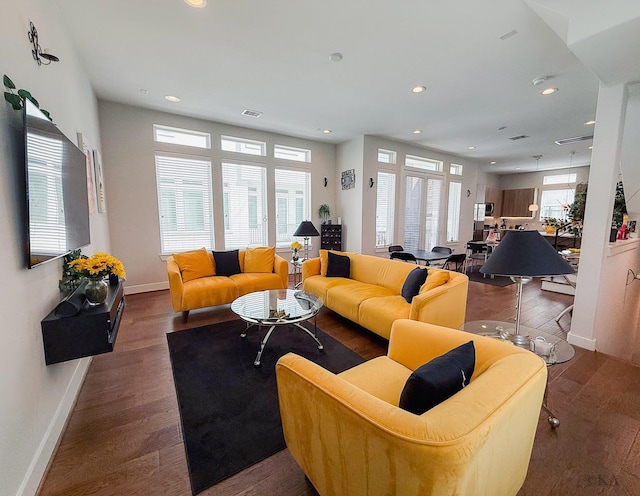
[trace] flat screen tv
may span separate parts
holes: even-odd
[[[86,159],[85,154],[58,129],[37,107],[27,100],[24,107],[24,122],[27,228],[26,239],[28,263],[29,268],[59,257],[90,243],[90,233]]]

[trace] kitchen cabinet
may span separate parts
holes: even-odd
[[[535,188],[524,188],[522,189],[518,189],[504,190],[502,193],[502,204],[500,216],[505,217],[510,217],[531,218],[533,213],[528,210],[530,204],[534,203],[535,195]]]
[[[491,188],[487,187],[485,191],[485,203],[493,203],[494,206],[492,218],[497,218],[501,216],[502,206],[502,190],[495,188]]]

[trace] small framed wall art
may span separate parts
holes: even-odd
[[[351,169],[342,172],[341,179],[341,183],[343,191],[347,189],[355,188],[355,169]]]

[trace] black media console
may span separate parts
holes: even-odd
[[[41,321],[45,359],[47,365],[113,351],[122,314],[125,304],[123,283],[119,282],[114,286],[109,286],[109,291],[105,303],[95,306],[90,306],[88,302],[84,301],[84,283],[79,287],[71,298],[80,301],[79,310],[77,314],[65,317],[57,315],[55,310]]]

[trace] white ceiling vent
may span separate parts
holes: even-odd
[[[583,141],[591,140],[593,137],[593,135],[587,135],[585,136],[576,137],[570,138],[557,140],[556,139],[555,144],[560,145],[564,145],[578,142]]]
[[[261,117],[262,113],[262,112],[251,110],[245,109],[244,111],[243,109],[242,115],[248,116],[250,117],[257,118]]]
[[[520,135],[518,136],[511,137],[508,139],[515,141],[528,138],[530,137],[526,135]]]

